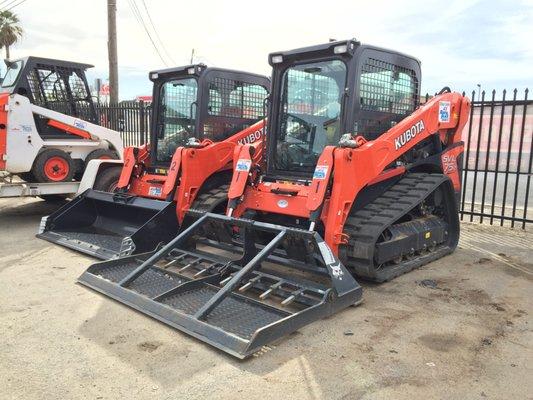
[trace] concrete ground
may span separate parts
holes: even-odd
[[[277,343],[272,349],[246,361],[238,361],[198,341],[75,283],[76,279],[93,260],[73,252],[34,238],[40,217],[56,207],[39,200],[0,200],[0,280],[0,386],[2,399],[113,399],[120,398],[143,399],[264,398],[339,399],[520,399],[533,398],[533,351],[532,314],[533,234],[521,231],[495,227],[464,224],[460,247],[454,254],[385,284],[364,286],[364,304],[346,310],[326,320],[317,321]],[[435,284],[423,285],[423,280],[433,280]]]

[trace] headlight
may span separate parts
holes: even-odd
[[[337,54],[341,54],[346,53],[348,49],[346,44],[342,44],[344,45],[339,45],[334,47],[334,53]]]

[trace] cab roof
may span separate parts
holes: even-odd
[[[268,58],[270,65],[273,65],[272,57],[277,56],[282,56],[283,60],[297,59],[297,56],[304,53],[314,53],[318,56],[328,54],[335,55],[335,48],[346,45],[346,50],[345,54],[353,55],[358,48],[370,48],[394,54],[411,59],[420,64],[420,60],[417,58],[407,54],[395,50],[364,44],[355,39],[351,39],[338,41],[333,41],[321,44],[283,51],[281,51],[270,53]]]
[[[23,61],[24,66],[31,64],[45,64],[54,65],[60,67],[64,67],[77,68],[85,70],[89,69],[94,67],[94,65],[89,64],[56,59],[40,57],[32,56],[29,56],[21,58],[12,60],[4,60],[8,66],[10,62]]]
[[[198,76],[210,71],[215,71],[231,73],[240,74],[244,74],[248,76],[253,76],[262,78],[266,78],[264,75],[252,73],[244,71],[229,69],[214,67],[209,67],[201,62],[197,64],[191,64],[187,65],[155,70],[149,72],[149,78],[152,82],[162,76],[178,75],[182,73],[185,73],[189,70],[194,69],[194,71],[188,73],[189,75],[194,76]]]

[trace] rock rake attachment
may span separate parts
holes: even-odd
[[[144,198],[127,194],[102,192],[89,189],[66,204],[50,215],[42,219],[37,237],[90,255],[103,260],[154,250],[160,243],[167,243],[177,234],[179,225],[177,220],[175,203]]]
[[[79,282],[214,346],[238,358],[245,358],[276,340],[316,320],[333,314],[361,300],[362,288],[334,255],[320,236],[315,232],[207,213],[201,217],[160,250],[94,264],[79,277]],[[287,259],[286,246],[303,246],[300,259]],[[236,235],[228,235],[232,230]]]

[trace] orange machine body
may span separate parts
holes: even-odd
[[[228,198],[237,204],[232,211],[232,216],[239,217],[247,210],[279,214],[322,222],[324,226],[324,239],[337,256],[340,244],[347,244],[348,237],[343,233],[343,228],[353,203],[363,188],[406,172],[409,166],[398,163],[403,155],[422,141],[434,135],[439,135],[443,148],[441,155],[441,163],[442,173],[447,174],[450,178],[456,191],[460,191],[460,166],[458,166],[458,157],[463,151],[464,144],[461,140],[461,132],[469,117],[470,103],[468,99],[457,93],[445,93],[436,96],[375,140],[367,141],[360,136],[355,137],[358,146],[354,148],[329,146],[325,147],[318,161],[313,178],[310,182],[296,181],[274,181],[254,182],[252,175],[254,162],[251,158],[248,145],[236,147],[235,166]],[[440,102],[450,102],[451,108],[449,121],[442,121],[439,117],[439,106]]]
[[[221,142],[203,141],[198,145],[193,147],[177,147],[169,166],[163,168],[151,167],[149,150],[147,146],[137,148],[129,147],[124,150],[124,164],[117,188],[126,190],[128,194],[148,198],[168,201],[172,200],[176,203],[178,220],[181,224],[187,211],[194,201],[199,191],[206,182],[217,173],[231,172],[234,149],[240,144],[249,143],[257,149],[254,156],[254,162],[260,162],[262,151],[261,143],[263,139],[266,120],[261,120]]]

